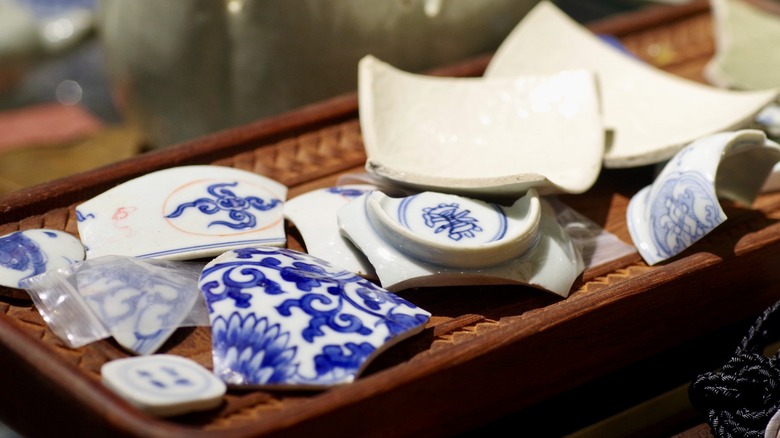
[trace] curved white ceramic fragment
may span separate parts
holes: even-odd
[[[777,74],[780,64],[780,58],[776,51],[766,49],[775,45],[780,38],[780,16],[776,11],[769,11],[749,1],[741,0],[710,0],[713,19],[713,33],[716,51],[704,70],[706,79],[718,87],[751,90],[756,90],[780,87],[780,79]],[[767,2],[768,6],[775,2]]]
[[[366,170],[371,174],[420,191],[438,191],[476,197],[488,196],[517,198],[533,187],[540,193],[582,193],[592,186],[600,171],[604,150],[604,133],[595,78],[591,72],[580,70],[541,75],[496,79],[436,77],[408,73],[397,69],[371,56],[366,56],[359,62],[359,102],[361,130],[367,154]]]
[[[211,165],[195,165],[170,168],[150,173],[121,184],[77,206],[76,210],[79,234],[86,248],[87,259],[105,255],[120,255],[148,258],[183,260],[216,256],[230,249],[255,245],[283,246],[286,242],[284,227],[283,206],[287,193],[287,187],[273,180],[251,172],[228,167]]]
[[[155,416],[166,417],[211,409],[219,406],[226,391],[226,385],[208,370],[193,360],[181,356],[166,354],[125,358],[110,361],[101,366],[101,380],[104,385],[139,409]]]
[[[603,108],[604,125],[612,132],[612,139],[605,152],[604,168],[624,168],[659,163],[669,159],[686,145],[703,136],[727,130],[741,129],[749,125],[755,115],[778,96],[777,90],[747,91],[742,92],[720,89],[681,78],[646,64],[615,49],[571,18],[549,1],[545,0],[536,5],[521,21],[497,50],[486,70],[485,78],[518,77],[530,74],[550,74],[563,70],[584,69],[596,72],[599,82]]]
[[[678,254],[695,243],[727,219],[718,198],[729,199],[750,206],[776,163],[780,162],[780,145],[768,139],[763,131],[755,130],[741,130],[714,134],[698,139],[679,152],[669,161],[650,186],[645,187],[632,197],[627,208],[627,222],[631,237],[644,260],[650,265],[663,261]]]
[[[356,197],[375,189],[376,186],[369,184],[346,184],[313,190],[297,196],[287,201],[284,206],[284,216],[292,222],[300,233],[304,241],[307,253],[328,261],[364,277],[375,279],[376,275],[372,266],[361,252],[349,241],[341,235],[337,221],[337,212],[339,208]]]
[[[478,200],[434,192],[426,192],[403,198],[392,198],[379,191],[374,191],[366,196],[366,213],[373,227],[387,241],[404,253],[423,261],[458,268],[479,268],[492,266],[520,256],[538,241],[541,216],[540,202],[535,190],[531,189],[528,194],[507,208]]]
[[[19,288],[22,280],[41,274],[49,270],[66,267],[83,260],[85,256],[85,250],[80,240],[74,236],[63,231],[48,229],[30,229],[32,230],[18,231],[0,237],[0,286]]]
[[[521,284],[548,291],[563,297],[567,297],[574,282],[584,269],[583,261],[571,238],[556,220],[555,212],[548,202],[529,193],[529,200],[538,199],[541,211],[537,235],[532,246],[519,256],[506,258],[503,262],[488,266],[467,268],[443,265],[413,257],[394,242],[386,238],[385,232],[374,227],[369,219],[368,195],[364,195],[350,202],[338,211],[338,220],[342,231],[366,256],[374,267],[383,287],[391,291],[399,291],[407,288],[422,287],[488,284]],[[459,264],[480,264],[474,261],[465,262]],[[467,204],[466,198],[461,198],[459,202]]]
[[[226,252],[205,266],[198,285],[208,304],[210,314],[214,373],[229,385],[283,389],[321,389],[352,382],[377,355],[396,343],[422,331],[432,314],[363,278],[311,255],[291,250],[271,247],[253,247]]]

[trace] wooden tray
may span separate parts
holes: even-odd
[[[412,289],[399,293],[435,315],[424,332],[383,353],[356,383],[322,392],[232,391],[219,410],[169,419],[150,418],[101,387],[98,373],[103,362],[127,355],[110,339],[73,350],[68,348],[52,334],[28,300],[6,296],[0,302],[0,389],[0,417],[21,433],[31,436],[57,434],[80,436],[221,436],[402,436],[422,433],[428,436],[451,435],[476,428],[514,412],[521,411],[755,315],[780,298],[780,244],[780,194],[762,195],[751,209],[725,205],[728,221],[678,258],[650,268],[636,254],[585,272],[567,300],[527,287],[507,286]],[[113,165],[9,194],[0,200],[0,234],[38,227],[61,229],[77,235],[75,205],[119,183],[154,170],[186,164],[219,164],[251,171],[276,179],[290,187],[289,197],[335,183],[340,174],[362,172],[365,159],[359,128],[356,95],[349,94],[276,117],[133,158]],[[650,8],[590,25],[592,31],[616,36],[642,59],[681,76],[702,81],[701,69],[713,52],[711,21],[707,1],[696,1],[683,6]],[[624,216],[629,197],[653,180],[651,168],[604,170],[595,187],[583,195],[561,197],[563,201],[629,243]],[[210,366],[210,336],[206,328],[180,330],[164,349]],[[440,75],[479,76],[489,60],[488,55],[434,72]],[[304,249],[295,229],[288,225],[289,248]]]

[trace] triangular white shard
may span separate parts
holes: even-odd
[[[658,163],[667,160],[689,143],[700,137],[722,131],[746,127],[760,110],[778,96],[778,90],[743,92],[720,89],[678,77],[628,56],[602,40],[556,7],[552,2],[545,0],[536,5],[521,21],[497,50],[484,74],[485,78],[510,78],[533,74],[550,74],[564,70],[584,69],[596,72],[602,96],[604,123],[614,135],[604,154],[604,166],[610,168],[625,168]]]

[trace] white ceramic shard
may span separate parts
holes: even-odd
[[[149,355],[155,353],[181,325],[192,311],[200,297],[197,284],[203,264],[190,262],[139,259],[119,256],[105,256],[86,261],[75,275],[78,293],[118,343],[128,350],[140,355]]]
[[[540,193],[582,193],[592,186],[600,171],[604,150],[604,130],[601,120],[596,82],[591,72],[581,70],[539,75],[497,79],[436,77],[413,74],[399,70],[371,56],[367,56],[359,62],[359,102],[361,130],[367,154],[366,170],[371,174],[420,191],[437,191],[476,197],[481,195],[517,198],[533,187]]]
[[[373,268],[360,251],[340,233],[337,221],[337,212],[339,208],[356,197],[377,187],[370,184],[346,184],[331,187],[313,190],[294,197],[286,202],[284,208],[285,217],[293,223],[300,233],[305,243],[307,253],[325,260],[366,278],[376,279],[376,275]]]
[[[488,267],[522,255],[538,241],[541,210],[539,199],[532,188],[530,195],[525,196],[508,208],[478,200],[432,192],[426,192],[403,198],[392,198],[377,190],[367,195],[366,204],[366,214],[373,227],[384,239],[408,255],[427,262],[458,268],[477,268]]]
[[[713,33],[716,52],[704,69],[706,79],[718,87],[749,90],[777,89],[780,85],[777,72],[780,67],[780,55],[774,50],[766,50],[775,45],[780,38],[780,12],[775,1],[727,0],[710,0],[713,19]]]
[[[632,197],[628,206],[626,219],[631,237],[644,260],[651,266],[678,254],[695,243],[727,219],[718,198],[728,199],[750,206],[776,163],[780,162],[780,145],[768,139],[762,130],[741,130],[714,134],[698,139],[679,152],[668,162],[652,184],[644,188]]]
[[[212,409],[219,406],[226,391],[226,385],[208,370],[193,360],[181,356],[165,354],[118,359],[105,363],[101,368],[101,378],[103,384],[133,405],[150,414],[161,417],[168,417],[192,412]]]
[[[500,250],[489,254],[495,261],[504,256],[502,261],[488,266],[473,267],[481,264],[479,260],[461,260],[454,266],[442,264],[458,256],[483,258],[484,254],[476,255],[469,250],[457,252],[446,257],[441,257],[432,246],[430,259],[425,260],[395,239],[387,239],[387,230],[375,226],[369,218],[372,213],[368,204],[368,194],[357,198],[340,209],[338,215],[339,224],[343,233],[363,252],[373,265],[383,287],[391,291],[399,291],[407,288],[420,287],[490,284],[518,284],[531,286],[563,297],[567,297],[574,282],[584,269],[583,261],[571,238],[556,220],[556,213],[546,201],[530,189],[526,197],[517,201],[522,207],[512,214],[512,208],[495,205],[494,213],[502,210],[508,217],[515,214],[511,222],[518,221],[512,225],[524,228],[529,224],[523,221],[538,221],[532,244],[520,256],[499,245],[492,248]],[[453,195],[438,194],[443,204],[448,205],[449,211],[444,216],[446,222],[436,222],[433,228],[441,227],[443,232],[452,229],[465,230],[464,225],[474,232],[480,223],[471,221],[474,217],[471,212],[460,206],[473,206],[474,200]],[[424,221],[427,213],[437,210],[441,202],[433,202],[428,205],[416,205],[403,215],[407,217],[417,215],[416,221]],[[540,214],[537,220],[534,212],[537,202],[540,208]],[[494,235],[494,225],[486,228],[488,235]],[[441,245],[439,249],[452,248],[450,244]]]
[[[180,260],[212,257],[230,249],[255,245],[283,246],[287,241],[284,229],[283,206],[288,189],[278,182],[254,173],[223,166],[195,165],[177,167],[156,171],[123,183],[81,204],[76,207],[79,234],[86,247],[87,259],[106,255],[122,255],[138,257]]]
[[[204,268],[200,281],[200,288],[208,304],[211,322],[214,373],[230,385],[284,389],[321,389],[352,382],[378,354],[398,342],[422,331],[430,317],[430,313],[363,278],[321,259],[297,251],[267,247],[236,249],[217,257]]]
[[[22,280],[41,274],[49,270],[65,267],[85,259],[85,250],[80,240],[74,236],[63,231],[48,229],[30,229],[32,230],[18,231],[0,237],[0,286],[19,288]]]
[[[50,330],[73,349],[112,336],[123,347],[136,354],[145,355],[154,353],[179,327],[205,325],[209,324],[204,302],[198,290],[197,282],[204,263],[161,260],[147,260],[124,256],[104,256],[80,262],[25,279],[20,284],[28,293]]]
[[[602,98],[604,125],[613,133],[604,155],[604,168],[625,168],[664,162],[689,143],[703,136],[727,130],[740,129],[749,125],[755,115],[779,94],[774,90],[743,92],[720,89],[681,78],[653,67],[612,47],[556,7],[552,2],[546,0],[537,4],[521,21],[497,50],[483,75],[488,78],[508,78],[534,74],[550,74],[564,70],[585,69],[596,73]]]

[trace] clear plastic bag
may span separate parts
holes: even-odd
[[[89,259],[61,269],[53,270],[24,280],[20,285],[29,293],[39,312],[53,332],[73,349],[111,336],[123,347],[137,354],[154,354],[178,327],[209,325],[208,311],[203,297],[198,288],[198,280],[204,264],[195,262],[156,260],[113,255]]]

